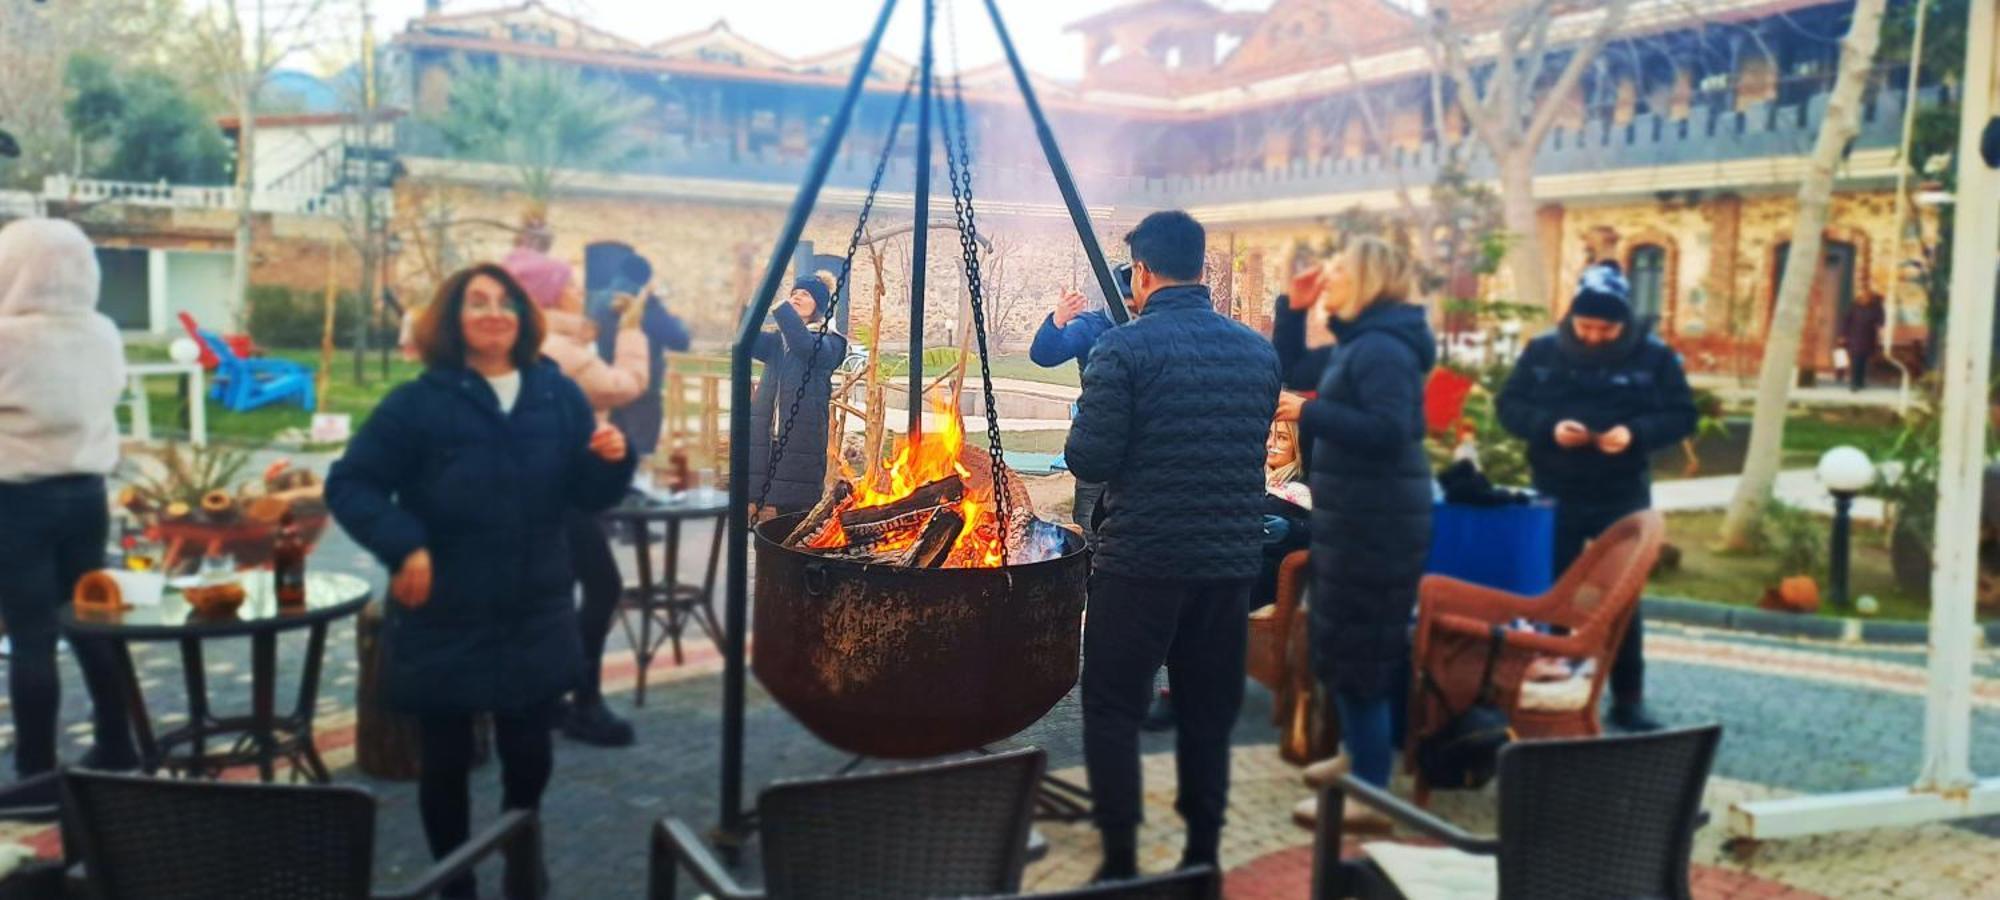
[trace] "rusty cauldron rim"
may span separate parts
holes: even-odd
[[[756,649],[750,666],[773,700],[820,740],[845,752],[881,759],[922,759],[970,751],[1011,738],[1048,714],[1074,687],[1080,674],[1082,617],[1086,603],[1089,561],[1083,540],[1072,532],[1065,539],[1066,554],[1039,562],[992,568],[918,568],[829,558],[778,545],[802,513],[766,521],[753,529],[760,541],[755,612]]]
[[[777,516],[752,527],[759,553],[767,548],[788,554],[806,557],[816,562],[871,577],[882,576],[934,577],[941,573],[949,573],[946,577],[986,575],[1008,577],[1015,572],[1065,564],[1077,556],[1090,554],[1087,542],[1072,530],[1058,526],[1064,533],[1064,551],[1055,557],[1034,562],[988,567],[923,568],[827,557],[805,550],[784,545],[783,540],[804,516],[804,511]],[[774,532],[779,536],[774,538],[766,531]]]

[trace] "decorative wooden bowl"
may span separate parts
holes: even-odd
[[[222,618],[231,615],[246,601],[246,591],[241,583],[232,581],[220,584],[191,587],[182,590],[183,597],[199,616],[206,618]]]
[[[165,545],[162,571],[176,573],[197,564],[202,556],[217,553],[231,555],[239,569],[261,568],[271,561],[279,527],[276,523],[240,518],[230,522],[209,522],[192,519],[175,522],[162,520],[157,526],[160,539]],[[331,519],[324,511],[295,517],[294,523],[309,554]]]

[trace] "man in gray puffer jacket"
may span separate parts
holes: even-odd
[[[1099,336],[1085,369],[1079,406],[1064,451],[1077,478],[1108,483],[1099,512],[1086,630],[1082,694],[1086,763],[1105,855],[1098,881],[1134,878],[1142,793],[1137,740],[1157,670],[1165,664],[1179,717],[1179,811],[1189,828],[1183,865],[1216,864],[1228,788],[1229,738],[1243,698],[1247,604],[1261,561],[1265,442],[1281,385],[1276,353],[1263,337],[1215,312],[1204,284],[1205,232],[1186,212],[1152,213],[1125,237],[1132,254],[1135,321]]]

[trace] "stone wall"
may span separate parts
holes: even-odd
[[[1786,194],[1708,196],[1694,203],[1651,200],[1544,207],[1541,213],[1559,315],[1585,261],[1583,234],[1607,224],[1620,233],[1619,257],[1629,268],[1635,247],[1657,245],[1666,256],[1661,334],[1687,354],[1692,369],[1753,372],[1775,287],[1776,247],[1790,239],[1793,199]],[[657,197],[581,195],[561,197],[548,212],[558,255],[581,266],[586,246],[599,241],[626,242],[654,262],[656,282],[704,346],[723,347],[766,263],[785,211],[774,204],[699,202]],[[1002,352],[1022,352],[1053,298],[1070,285],[1096,294],[1073,229],[1058,208],[983,211],[980,229],[992,242],[985,282],[993,331]],[[526,201],[513,191],[407,182],[399,188],[397,232],[404,237],[393,278],[403,296],[426,298],[442,273],[470,262],[504,256]],[[1296,222],[1221,225],[1211,229],[1207,277],[1221,310],[1267,333],[1272,298],[1285,289],[1299,245],[1324,245],[1329,233],[1324,223]],[[1888,191],[1838,193],[1826,235],[1856,246],[1857,292],[1884,294],[1898,287]],[[903,232],[882,241],[883,339],[900,347],[908,336],[909,211],[887,204],[875,214],[874,232]],[[949,346],[961,332],[959,248],[953,231],[932,230],[926,318],[927,344]],[[852,231],[854,209],[829,209],[812,217],[804,236],[822,254],[840,254]],[[310,246],[267,242],[259,281],[288,272],[324,277]],[[852,330],[865,330],[874,313],[877,278],[864,250],[852,276]],[[1114,262],[1126,256],[1120,238],[1140,212],[1119,210],[1099,220],[1098,239]],[[1923,339],[1924,309],[1921,295],[1904,293],[1899,343]],[[949,223],[947,212],[933,214],[933,225]]]
[[[670,309],[687,321],[698,343],[718,348],[729,341],[745,301],[762,276],[786,210],[765,203],[735,205],[645,197],[565,196],[552,203],[547,216],[557,239],[553,252],[581,268],[587,245],[603,241],[622,241],[650,260]],[[1023,347],[1057,295],[1072,284],[1094,294],[1080,245],[1066,215],[981,211],[979,229],[993,244],[983,279],[991,332],[1009,347]],[[526,201],[518,194],[502,190],[411,184],[399,189],[397,231],[406,235],[394,278],[404,295],[427,298],[442,274],[471,262],[505,256]],[[948,345],[960,331],[961,250],[955,231],[935,228],[952,222],[948,211],[932,213],[924,327],[931,345]],[[902,343],[908,338],[909,211],[880,206],[871,222],[871,233],[902,232],[881,241],[884,340]],[[853,232],[855,209],[832,209],[813,216],[803,236],[818,254],[842,254]],[[866,249],[857,255],[849,293],[854,299],[851,328],[865,328],[874,315],[878,280]],[[1098,241],[1115,261],[1124,255],[1119,239],[1132,218],[1113,216],[1101,221]]]
[[[1611,225],[1621,236],[1619,255],[1629,268],[1633,248],[1651,243],[1664,249],[1667,267],[1661,333],[1688,354],[1690,367],[1713,371],[1755,371],[1780,273],[1777,249],[1791,240],[1795,203],[1788,193],[1743,197],[1731,195],[1706,199],[1695,205],[1654,202],[1569,206],[1564,213],[1560,285],[1573,285],[1586,259],[1581,237],[1596,225]],[[1886,190],[1836,193],[1824,237],[1855,248],[1855,294],[1899,295],[1897,345],[1914,344],[1926,339],[1925,297],[1899,275],[1897,261],[1900,256],[1893,233],[1893,193]],[[1931,231],[1934,218],[1926,213],[1921,224]]]

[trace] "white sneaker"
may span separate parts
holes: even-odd
[[[1348,774],[1351,770],[1351,758],[1343,752],[1333,757],[1307,765],[1303,770],[1302,776],[1305,784],[1309,787],[1319,790],[1332,786],[1340,776]]]
[[[1380,835],[1393,832],[1393,823],[1386,816],[1372,808],[1359,803],[1350,802],[1343,806],[1342,835]],[[1311,797],[1296,803],[1292,811],[1292,818],[1295,824],[1307,830],[1316,830],[1318,825],[1318,797]]]

